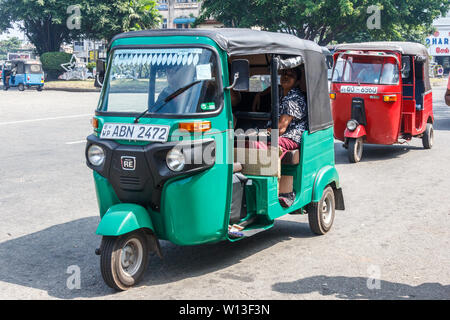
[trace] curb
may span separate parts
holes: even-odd
[[[73,88],[52,88],[44,87],[43,91],[58,91],[75,92],[96,92],[100,93],[101,91],[101,89],[91,89]]]

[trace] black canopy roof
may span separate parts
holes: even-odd
[[[372,42],[352,43],[337,45],[335,50],[386,50],[399,52],[406,55],[418,55],[427,56],[428,52],[425,46],[419,43],[409,42],[389,42]]]
[[[138,31],[123,33],[116,36],[112,39],[111,43],[118,39],[137,37],[152,37],[185,36],[201,36],[210,38],[217,43],[220,48],[227,52],[229,56],[252,54],[261,54],[270,53],[277,54],[296,55],[303,51],[309,51],[322,52],[322,48],[310,40],[303,40],[293,35],[288,34],[237,28],[217,28],[215,29],[165,29]]]
[[[111,44],[116,40],[125,38],[150,37],[193,36],[206,37],[211,39],[230,56],[237,56],[267,54],[301,56],[305,66],[307,89],[309,131],[312,133],[319,130],[331,127],[333,125],[328,90],[328,70],[325,62],[323,49],[314,42],[307,40],[303,40],[293,35],[288,34],[237,28],[217,28],[215,29],[166,29],[137,31],[119,34],[112,39]]]

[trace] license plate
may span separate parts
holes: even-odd
[[[158,125],[138,124],[107,123],[106,122],[103,126],[100,138],[104,139],[125,140],[141,141],[158,142],[165,142],[168,140],[169,126]]]
[[[343,93],[365,94],[377,94],[378,92],[378,88],[376,87],[371,87],[351,86],[341,86],[340,92]]]

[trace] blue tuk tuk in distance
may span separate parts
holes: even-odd
[[[38,91],[42,91],[44,84],[44,74],[41,62],[36,60],[13,60],[9,61],[6,61],[2,68],[2,78],[3,90],[7,90],[11,87],[18,87],[19,91],[23,91],[27,88],[36,87]]]

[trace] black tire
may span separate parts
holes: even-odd
[[[38,90],[39,92],[43,90],[43,87],[42,86],[38,86],[37,88],[37,92]]]
[[[23,85],[21,82],[18,86],[18,90],[20,91],[24,91],[25,89],[24,83]]]
[[[422,138],[423,147],[426,149],[431,149],[433,145],[434,139],[434,133],[433,126],[431,123],[427,123],[426,128],[426,129]]]
[[[335,215],[335,198],[333,188],[328,185],[324,190],[321,200],[317,203],[311,203],[307,208],[308,217],[309,223],[310,228],[312,232],[318,235],[323,235],[327,233],[331,228],[333,224]]]
[[[356,138],[358,139],[350,138],[348,142],[348,157],[350,162],[352,163],[356,163],[360,161],[362,157],[363,149],[363,142],[362,138]]]
[[[124,291],[136,285],[142,278],[148,265],[149,252],[148,241],[147,237],[143,231],[139,230],[119,237],[103,237],[102,242],[101,249],[100,266],[103,279],[108,286],[119,291]],[[124,263],[134,259],[123,261],[122,259],[126,258],[130,250],[136,253],[135,261],[136,265],[130,264],[131,270],[127,270]]]

